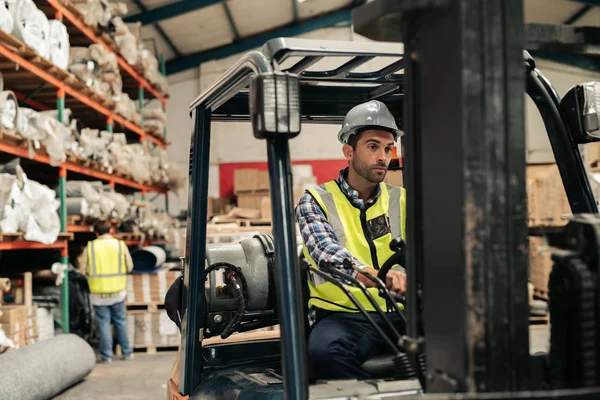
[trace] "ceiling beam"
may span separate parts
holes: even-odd
[[[159,35],[175,55],[175,57],[179,57],[182,55],[181,53],[170,38],[158,24],[154,24],[153,26],[157,31]],[[133,0],[134,4],[143,12],[146,12],[147,10],[146,6],[142,2],[141,0]],[[158,53],[156,56],[158,57]]]
[[[537,50],[532,50],[528,52],[536,59],[544,59],[579,68],[595,72],[600,72],[600,62],[597,61],[584,56],[574,54],[551,52],[553,51]]]
[[[123,18],[125,22],[140,22],[144,25],[152,24],[164,20],[207,7],[216,4],[224,3],[224,0],[180,0],[180,1],[156,8],[144,11],[140,13]]]
[[[238,41],[239,39],[239,33],[237,29],[237,27],[234,20],[229,7],[226,1],[223,2],[223,7],[225,12],[231,29],[234,36],[234,41]]]
[[[298,20],[298,0],[291,0],[293,9],[293,20],[295,24]]]
[[[238,42],[184,56],[168,62],[166,67],[168,75],[176,73],[199,66],[200,64],[211,60],[220,59],[260,47],[266,42],[271,39],[281,37],[290,37],[295,36],[315,30],[342,24],[347,24],[351,22],[353,8],[342,9],[334,12],[280,28],[248,37]]]
[[[572,0],[570,1],[575,2],[589,5],[594,6],[599,6],[600,8],[600,0]]]
[[[579,20],[584,16],[590,11],[594,8],[590,5],[585,5],[582,7],[576,12],[563,22],[563,24],[568,25],[569,25],[573,24]]]

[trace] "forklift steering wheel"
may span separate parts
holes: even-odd
[[[394,253],[381,267],[376,277],[383,282],[386,282],[386,277],[388,272],[393,266],[398,265],[405,266],[405,243],[400,237],[392,239],[390,243],[390,248]]]

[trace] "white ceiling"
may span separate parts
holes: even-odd
[[[353,0],[230,0],[226,2],[239,35],[239,40],[293,23],[294,18],[293,1],[297,1],[298,20],[305,20],[340,9],[348,7]],[[158,23],[183,56],[229,44],[235,41],[234,32],[227,18],[224,3],[219,3],[179,16],[161,21]],[[571,0],[524,0],[524,16],[526,22],[553,23],[563,23],[585,5],[580,2]],[[159,54],[164,53],[167,60],[175,59],[176,55],[162,38],[154,26],[143,26],[142,35],[148,47],[152,48],[154,40]],[[600,26],[600,7],[595,7],[574,24]],[[140,0],[147,9],[151,9],[182,0]],[[121,0],[128,5],[128,16],[141,12],[132,0]],[[191,2],[200,0],[186,0]]]

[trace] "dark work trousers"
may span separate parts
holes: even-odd
[[[310,332],[308,344],[308,352],[312,375],[316,379],[367,379],[371,377],[362,369],[361,364],[372,357],[393,352],[377,332],[361,313],[339,312],[329,312],[322,310],[317,310],[317,321]],[[402,336],[405,332],[405,325],[401,317],[394,313],[386,313],[389,319]],[[375,313],[370,313],[370,315],[395,343],[386,326],[383,322],[381,316]]]

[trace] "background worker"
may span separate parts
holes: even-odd
[[[405,189],[383,183],[396,141],[402,133],[397,127],[392,115],[384,104],[378,101],[370,101],[354,107],[346,116],[342,128],[338,134],[338,140],[343,144],[342,151],[349,164],[336,179],[308,190],[300,199],[296,212],[304,244],[304,256],[315,268],[323,261],[332,261],[337,268],[361,281],[366,287],[375,287],[373,283],[352,269],[344,267],[343,260],[349,259],[362,270],[376,276],[377,270],[393,254],[388,245],[392,239],[403,235],[405,228]],[[309,362],[316,379],[365,379],[370,377],[361,367],[362,362],[388,349],[379,335],[343,292],[338,287],[309,272],[309,305],[314,322],[308,341]],[[406,291],[406,274],[392,270],[387,275],[387,288],[397,294],[404,295]],[[390,318],[401,334],[406,330],[399,315],[390,313]],[[368,311],[375,311],[363,295],[362,305]],[[380,315],[374,314],[372,318],[381,323]],[[347,286],[355,295],[359,289]],[[373,298],[380,299],[376,292]]]
[[[133,359],[133,350],[129,343],[127,331],[125,297],[126,299],[127,275],[133,269],[133,262],[127,246],[123,241],[113,237],[110,233],[112,225],[106,221],[95,224],[94,229],[97,238],[89,243],[79,258],[80,272],[87,277],[90,291],[90,301],[94,308],[99,329],[100,349],[102,360],[109,363],[113,360],[113,341],[110,327],[111,321],[114,325],[117,339],[122,351],[122,359],[127,360]]]

